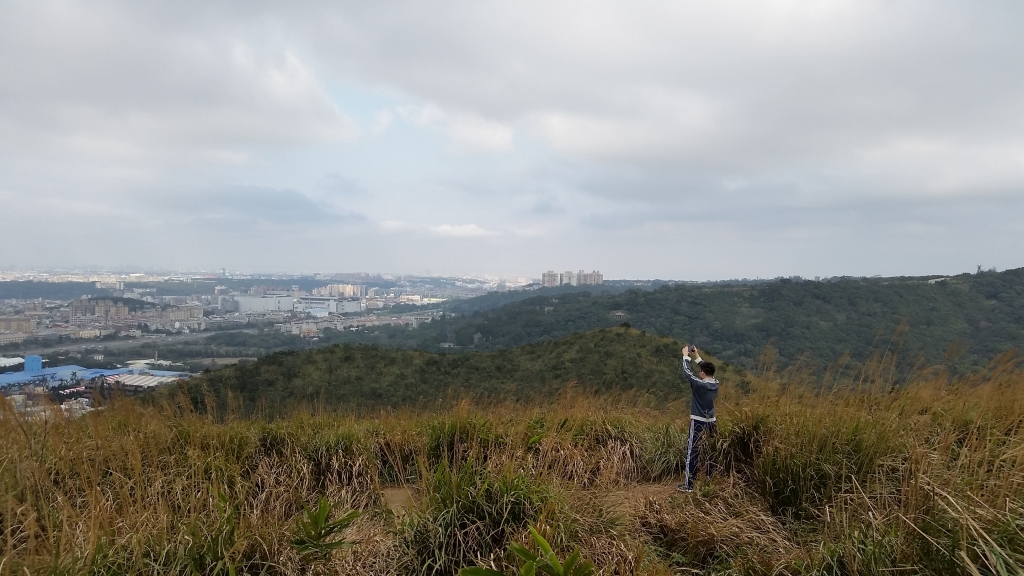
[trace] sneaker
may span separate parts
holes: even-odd
[[[678,492],[687,493],[692,493],[693,491],[692,489],[688,489],[684,484],[678,484],[676,489]]]

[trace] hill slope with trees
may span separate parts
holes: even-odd
[[[354,332],[328,333],[326,343],[367,343],[435,351],[445,344],[477,350],[493,350],[566,337],[575,333],[629,323],[632,327],[684,341],[696,341],[722,358],[748,369],[769,343],[776,347],[782,364],[804,356],[820,366],[833,362],[848,352],[861,359],[877,348],[902,348],[903,356],[928,363],[951,362],[964,369],[981,367],[999,353],[1024,346],[1024,268],[1009,271],[968,274],[940,280],[916,278],[852,279],[824,282],[783,280],[751,286],[678,285],[608,294],[582,291],[539,295],[493,308],[436,320],[417,329],[385,327]]]
[[[577,384],[588,392],[637,391],[665,398],[686,398],[688,393],[677,374],[681,343],[671,339],[652,336],[633,329],[614,328],[573,335],[567,338],[496,351],[450,354],[361,345],[332,346],[299,352],[278,352],[252,363],[210,372],[179,385],[188,391],[196,408],[203,408],[211,392],[221,410],[227,408],[229,396],[240,402],[244,413],[286,414],[299,408],[319,406],[357,410],[409,406],[431,406],[464,398],[528,400],[553,396],[567,386]],[[735,369],[724,363],[719,374],[725,381],[740,379]],[[173,387],[161,393],[174,395],[180,388]]]

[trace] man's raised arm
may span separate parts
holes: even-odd
[[[682,350],[683,357],[680,363],[680,375],[684,377],[690,383],[691,387],[701,383],[701,379],[693,373],[690,364],[691,360],[689,356],[690,350],[690,346],[685,346]],[[696,353],[696,348],[694,348],[694,352]],[[698,357],[698,363],[699,361],[699,355]]]

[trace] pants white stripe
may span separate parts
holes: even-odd
[[[694,431],[695,427],[694,420],[690,419],[690,424],[686,457],[685,470],[685,477],[684,482],[686,487],[689,488],[690,476],[690,465],[693,449],[694,435],[695,435]]]

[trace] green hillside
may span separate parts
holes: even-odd
[[[229,395],[241,400],[247,413],[259,410],[272,414],[287,413],[296,408],[320,405],[354,410],[406,406],[432,406],[442,402],[468,397],[495,399],[531,399],[549,397],[572,382],[587,390],[600,392],[635,390],[678,399],[687,395],[677,375],[680,343],[670,339],[646,335],[636,330],[615,328],[573,335],[568,338],[497,351],[460,354],[441,354],[365,345],[332,346],[301,352],[278,352],[246,365],[239,365],[206,374],[186,383],[196,407],[204,405],[206,389],[212,392],[223,410]],[[726,364],[720,374],[727,381],[732,374]]]
[[[541,294],[491,309],[445,318],[414,330],[386,327],[364,331],[328,334],[327,343],[368,343],[436,351],[443,342],[478,350],[493,350],[564,337],[576,333],[628,322],[635,328],[681,340],[694,340],[723,358],[748,369],[769,342],[778,348],[783,364],[806,354],[820,366],[834,361],[848,351],[861,360],[874,350],[892,346],[902,345],[904,356],[930,363],[942,362],[948,351],[955,352],[948,360],[963,369],[979,367],[999,353],[1024,346],[1024,268],[998,273],[967,274],[940,281],[924,278],[853,279],[824,282],[785,280],[750,286],[674,285],[652,290],[632,290],[621,293],[579,292]],[[474,307],[462,304],[459,309],[469,310]]]

